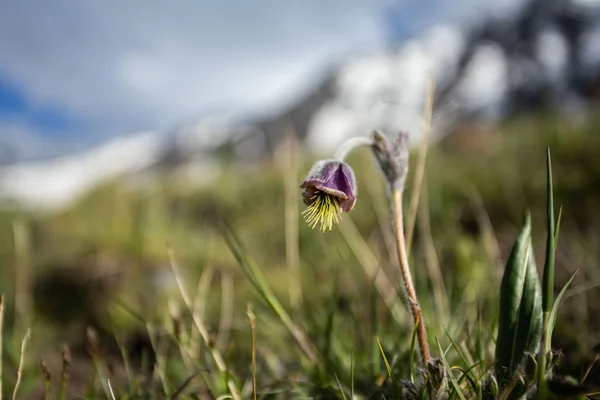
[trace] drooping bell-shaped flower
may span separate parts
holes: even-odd
[[[323,160],[317,162],[313,167],[304,181],[299,187],[305,189],[302,194],[304,202],[308,207],[303,213],[307,223],[313,229],[318,223],[323,232],[327,229],[331,230],[334,223],[338,223],[342,212],[348,212],[353,208],[356,201],[356,181],[354,173],[348,164],[342,161],[334,160]]]

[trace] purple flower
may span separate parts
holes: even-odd
[[[322,161],[318,161],[313,167],[300,187],[306,190],[302,193],[304,202],[308,207],[303,213],[308,224],[313,228],[320,223],[322,232],[327,229],[331,230],[334,222],[338,223],[342,211],[349,212],[353,208],[356,201],[356,182],[354,173],[348,164],[341,161],[333,160],[326,160]]]

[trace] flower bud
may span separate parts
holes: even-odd
[[[353,208],[356,201],[356,181],[354,173],[348,164],[337,160],[323,160],[317,162],[313,167],[304,181],[299,187],[305,189],[302,194],[304,202],[308,207],[303,213],[308,224],[313,228],[320,223],[322,232],[327,229],[331,230],[334,222],[338,222],[342,211],[349,212]]]
[[[372,149],[376,157],[384,175],[391,188],[403,190],[408,170],[409,146],[408,134],[400,132],[397,137],[393,142],[386,136],[375,129],[371,134],[373,142]]]

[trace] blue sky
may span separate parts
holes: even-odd
[[[422,1],[358,0],[299,1],[259,0],[250,2],[239,0],[206,1],[202,0],[155,1],[147,0],[113,0],[93,1],[67,0],[43,1],[3,0],[0,4],[0,145],[7,144],[19,149],[23,157],[50,154],[117,135],[146,130],[163,129],[198,118],[204,113],[213,111],[268,112],[290,103],[293,98],[314,83],[324,68],[350,52],[381,47],[394,38],[413,35],[438,22],[462,22],[490,12],[493,8],[475,0],[426,0]],[[503,0],[493,3],[495,8],[513,9],[521,0]]]

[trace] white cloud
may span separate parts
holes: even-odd
[[[536,40],[536,54],[549,78],[553,80],[559,80],[564,71],[568,60],[568,52],[566,40],[564,38],[559,32],[554,29],[545,29]]]
[[[467,109],[489,109],[491,113],[499,111],[503,99],[505,94],[508,89],[508,62],[501,48],[494,44],[485,44],[479,46],[476,50],[472,60],[468,66],[463,78],[459,84],[458,90],[461,101]]]
[[[582,57],[584,65],[588,68],[597,68],[600,64],[600,23],[597,23],[591,30],[582,37]]]
[[[310,81],[310,74],[340,54],[355,48],[382,42],[384,35],[379,21],[386,0],[349,0],[287,2],[264,0],[250,2],[227,0],[218,2],[183,0],[170,2],[145,0],[129,1],[110,0],[100,1],[60,0],[51,2],[37,1],[3,0],[0,4],[0,72],[19,85],[35,104],[59,107],[69,113],[91,119],[110,127],[123,130],[162,127],[192,119],[208,109],[221,107],[237,109],[268,107],[288,99]]]

